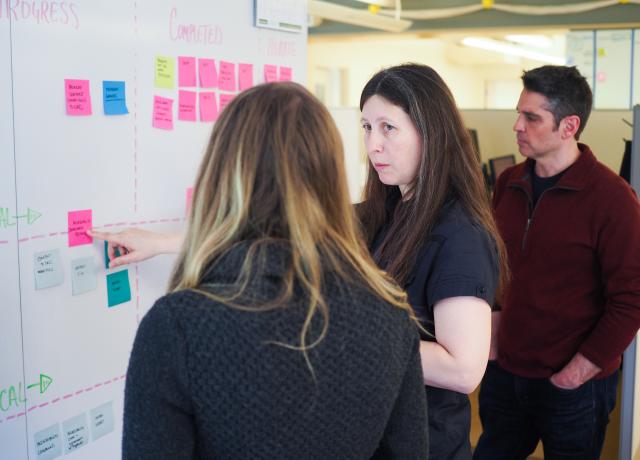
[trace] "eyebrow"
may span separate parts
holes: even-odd
[[[385,121],[386,121],[394,123],[392,122],[394,121],[387,117],[379,117],[372,121],[376,122]],[[362,122],[365,121],[369,121],[368,119],[361,117],[360,121]]]

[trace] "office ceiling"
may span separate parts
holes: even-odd
[[[401,0],[402,18],[414,21],[405,32],[413,33],[436,34],[444,31],[478,29],[489,30],[497,28],[506,29],[533,28],[539,29],[548,27],[555,28],[640,28],[640,0],[621,0],[617,1],[599,0],[568,0],[564,1],[542,0]],[[318,26],[309,28],[309,34],[313,36],[372,33],[389,33],[358,25],[348,24],[324,19]],[[585,5],[589,7],[600,6],[590,11],[565,14],[538,14],[509,12],[499,10],[503,5],[507,7],[514,6],[518,8],[538,8],[547,6],[566,7]],[[450,9],[463,7],[478,8],[483,5],[487,7],[470,13],[437,19],[412,19],[407,17],[410,13],[418,11],[433,12],[439,10],[445,12]],[[334,4],[367,12],[368,5],[361,0],[321,0],[327,3]],[[384,9],[376,14],[385,14]]]

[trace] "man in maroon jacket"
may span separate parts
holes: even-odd
[[[501,311],[494,313],[491,359],[480,390],[480,415],[484,430],[474,454],[475,459],[525,459],[542,439],[546,459],[599,459],[609,415],[614,406],[621,355],[640,327],[640,209],[637,198],[627,183],[597,160],[588,146],[577,142],[591,111],[592,95],[587,82],[574,67],[544,66],[522,73],[524,87],[517,106],[518,116],[514,127],[520,152],[527,160],[507,170],[498,179],[494,195],[494,209],[499,228],[507,246],[511,271],[511,281],[500,302]]]

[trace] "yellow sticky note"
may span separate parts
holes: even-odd
[[[598,48],[598,56],[600,57],[604,57],[606,56],[605,49],[603,48]]]
[[[172,57],[156,56],[155,65],[155,87],[160,88],[173,89],[175,85],[175,59]]]

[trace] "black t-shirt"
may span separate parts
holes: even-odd
[[[542,177],[538,176],[535,172],[535,168],[536,167],[532,166],[532,171],[531,178],[532,176],[533,204],[534,208],[540,197],[546,190],[551,188],[557,184],[557,183],[566,171],[566,169],[563,171],[553,176],[549,177]]]

